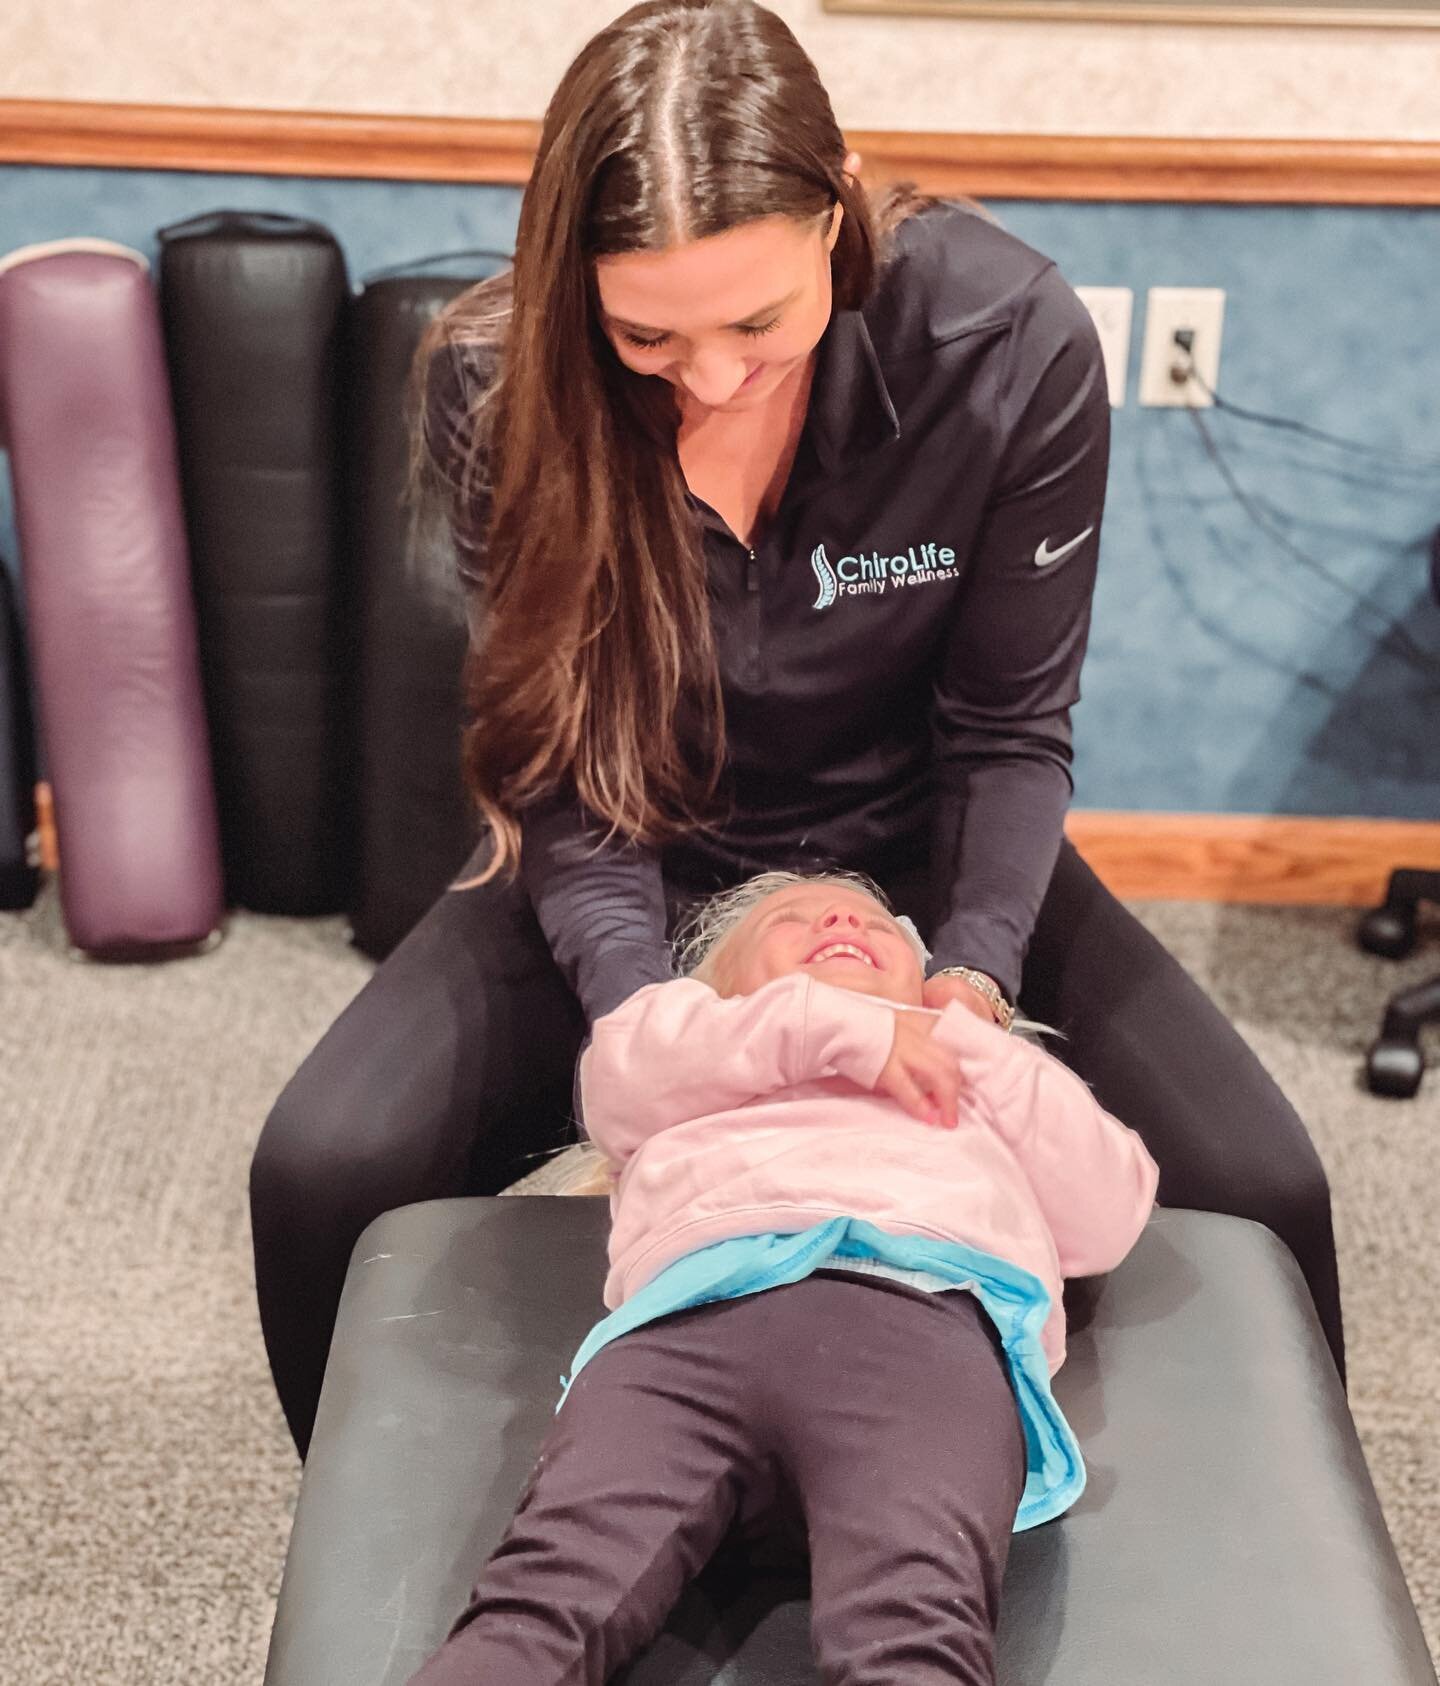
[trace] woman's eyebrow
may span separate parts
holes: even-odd
[[[783,298],[756,310],[740,320],[723,325],[727,328],[738,328],[751,325],[758,320],[766,317],[788,305],[799,295],[801,289],[797,288]],[[616,325],[649,335],[669,334],[671,330],[633,322],[606,312],[606,320]]]

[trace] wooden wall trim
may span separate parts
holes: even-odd
[[[530,122],[207,108],[0,100],[0,162],[94,167],[467,182],[524,183],[540,127]]]
[[[1124,201],[1440,205],[1440,142],[1329,141],[1211,138],[1012,135],[888,134],[851,136],[852,142],[885,178],[914,177],[927,191],[999,198]]]
[[[1066,832],[1096,873],[1116,895],[1126,898],[1356,906],[1378,905],[1383,899],[1390,872],[1398,867],[1440,869],[1440,822],[1342,818],[1110,812],[1075,810],[1067,817]]]
[[[991,198],[1440,205],[1440,142],[966,134],[853,131],[847,139],[862,153],[867,180],[914,179],[926,191]],[[0,100],[0,163],[519,184],[527,178],[539,124],[521,121],[15,100]]]
[[[1072,810],[1066,821],[1066,833],[1110,891],[1121,898],[1302,905],[1374,906],[1383,900],[1390,873],[1398,867],[1440,870],[1440,822]],[[36,789],[37,825],[36,860],[46,872],[59,870],[59,851],[51,787],[43,782]]]

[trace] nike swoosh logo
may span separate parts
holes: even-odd
[[[1080,546],[1095,530],[1093,525],[1088,527],[1077,537],[1053,552],[1048,547],[1048,537],[1041,542],[1034,555],[1035,567],[1046,568],[1062,560]]]

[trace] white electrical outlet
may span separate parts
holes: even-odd
[[[1208,393],[1218,388],[1221,339],[1225,298],[1223,289],[1155,287],[1148,291],[1145,334],[1141,360],[1139,403],[1143,406],[1208,407],[1214,402]],[[1185,354],[1176,344],[1175,333],[1187,329],[1194,335],[1190,356],[1200,379],[1176,380],[1172,374],[1177,364],[1185,363]]]
[[[1122,407],[1125,401],[1133,309],[1133,292],[1130,288],[1106,286],[1081,286],[1073,289],[1091,314],[1098,332],[1106,371],[1110,405],[1115,408]]]

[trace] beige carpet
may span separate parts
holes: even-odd
[[[253,1299],[246,1194],[249,1155],[269,1104],[295,1066],[371,970],[344,945],[341,923],[236,917],[223,945],[204,957],[149,967],[100,966],[69,959],[52,894],[28,915],[0,915],[0,1653],[3,1678],[20,1686],[259,1686],[299,1476],[270,1384]],[[1440,1652],[1440,1241],[1440,1069],[1413,1103],[1379,1102],[1358,1086],[1357,1065],[1387,991],[1440,969],[1440,942],[1396,968],[1357,952],[1346,912],[1150,903],[1136,910],[1218,998],[1309,1121],[1333,1180],[1350,1342],[1353,1405],[1377,1485],[1434,1652]]]

